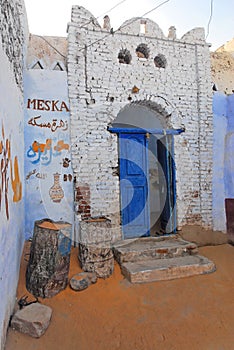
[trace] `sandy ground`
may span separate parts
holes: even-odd
[[[75,349],[82,350],[176,350],[234,350],[234,247],[229,245],[211,247],[204,247],[199,249],[200,253],[211,259],[216,263],[217,269],[215,273],[176,280],[151,283],[139,285],[132,285],[124,279],[116,263],[113,276],[105,280],[98,280],[98,283],[81,292],[74,292],[69,288],[50,299],[42,299],[42,303],[51,306],[53,310],[52,321],[46,333],[38,340],[9,329],[6,346],[6,350],[71,350]],[[26,293],[25,284],[25,275],[26,261],[22,260],[18,293],[19,297]],[[73,248],[71,260],[70,276],[80,271],[77,258],[77,251]]]

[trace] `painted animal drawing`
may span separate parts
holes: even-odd
[[[3,201],[5,205],[5,211],[7,219],[9,219],[9,181],[13,192],[13,196],[12,198],[13,202],[19,202],[22,198],[22,183],[20,177],[18,158],[16,155],[14,158],[14,163],[12,162],[11,149],[11,145],[10,138],[5,138],[5,133],[3,123],[2,126],[2,133],[0,141],[0,200],[0,208],[1,210]]]

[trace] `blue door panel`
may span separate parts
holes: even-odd
[[[144,134],[125,134],[119,133],[119,140],[120,183],[121,199],[121,212],[123,233],[125,238],[139,237],[142,236],[149,235],[150,224],[149,205],[148,180],[148,145],[147,140]]]
[[[137,225],[142,226],[143,223],[144,225],[144,219],[142,222],[142,215],[140,215],[144,209],[144,205],[145,191],[144,186],[134,186],[134,194],[132,197],[132,186],[131,188],[129,187],[125,188],[126,192],[126,197],[127,201],[126,202],[127,206],[125,207],[123,211],[123,215],[126,216],[126,220],[123,220],[127,223],[132,223],[132,225],[137,226]]]

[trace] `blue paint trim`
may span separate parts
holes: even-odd
[[[176,202],[176,173],[174,157],[174,137],[172,137],[171,154],[172,152],[172,177],[173,181],[172,185],[173,187],[173,200],[174,204],[173,211],[174,209],[173,226],[173,233],[176,233],[177,225],[177,212],[176,207],[177,209]]]
[[[148,232],[147,230],[145,237],[150,236],[150,204],[149,200],[150,194],[150,190],[149,171],[149,158],[148,154],[149,144],[149,138],[145,138],[145,146],[147,150],[146,155],[145,153],[146,159],[146,166],[147,184],[147,202],[148,220]]]
[[[168,205],[167,212],[169,209],[169,220],[167,224],[167,227],[169,222],[170,224],[170,232],[172,231],[171,215],[170,215],[173,209],[172,207],[171,198],[171,188],[170,183],[171,185],[170,176],[170,170],[171,170],[169,157],[170,157],[169,147],[168,142],[168,138],[166,134],[165,139],[166,143],[165,147],[166,153],[166,172],[165,176],[166,175],[167,190],[168,192],[167,196],[168,198]]]
[[[140,134],[147,133],[161,135],[178,135],[186,131],[184,130],[186,129],[149,129],[131,128],[122,128],[108,127],[108,131],[112,133],[126,133],[133,134],[131,133]]]

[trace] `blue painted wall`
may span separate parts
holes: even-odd
[[[71,166],[70,141],[69,107],[67,85],[67,75],[66,71],[31,69],[25,72],[24,80],[25,86],[24,96],[25,110],[25,181],[26,190],[25,213],[25,238],[27,239],[33,235],[34,221],[45,218],[49,218],[53,220],[62,220],[73,224],[73,175]],[[58,182],[54,187],[55,180]]]
[[[23,98],[21,90],[16,84],[11,65],[8,60],[0,45],[0,143],[0,168],[1,166],[0,178],[0,274],[0,348],[3,348],[7,326],[15,301],[21,255],[24,241],[24,147],[23,108]]]
[[[233,155],[234,153],[234,95],[226,95],[223,93],[215,92],[213,98],[213,121],[214,129],[213,152],[213,215],[214,229],[226,232],[225,198],[234,198],[234,159]]]
[[[228,198],[234,198],[234,95],[231,95],[227,96],[227,102],[226,106],[227,110],[226,112],[227,118],[227,131],[225,139],[225,155],[224,160],[225,170],[224,175],[225,193],[225,197]]]

